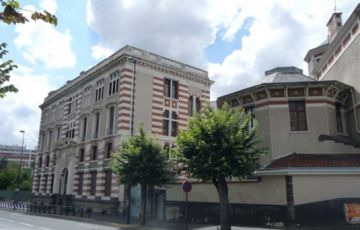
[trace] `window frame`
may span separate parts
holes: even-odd
[[[290,129],[291,132],[299,132],[308,131],[307,116],[306,108],[306,104],[305,100],[292,100],[288,102],[289,111]],[[302,115],[303,119],[300,119]],[[293,126],[295,121],[295,127]],[[303,127],[305,128],[301,128],[301,126]]]

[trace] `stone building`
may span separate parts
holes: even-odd
[[[21,150],[21,146],[15,145],[0,145],[0,159],[2,158],[12,162],[20,162],[20,158],[22,167],[26,167],[30,168],[32,163],[35,161],[35,158],[37,151],[33,149],[27,149],[24,145],[23,150]]]
[[[262,225],[279,223],[302,225],[331,225],[357,222],[360,218],[356,210],[360,210],[360,124],[360,82],[358,78],[360,71],[360,38],[359,34],[360,3],[343,25],[340,12],[335,12],[327,23],[329,34],[325,42],[307,52],[305,60],[308,64],[309,76],[305,76],[300,68],[292,67],[278,67],[265,72],[265,77],[253,86],[219,97],[217,101],[219,105],[226,102],[233,107],[242,107],[261,123],[259,133],[263,140],[262,146],[267,148],[268,154],[258,159],[262,167],[253,174],[258,177],[244,180],[229,180],[229,199],[232,206],[233,215],[232,224]],[[212,183],[194,183],[193,190],[190,196],[190,215],[194,222],[218,223],[218,196]],[[178,192],[177,185],[173,185],[167,194],[168,213],[180,213],[183,195]],[[167,219],[177,219],[179,215],[168,215]]]
[[[94,212],[109,213],[120,213],[125,211],[127,199],[127,187],[118,183],[118,178],[108,170],[112,151],[116,150],[119,144],[135,132],[141,122],[145,130],[156,136],[163,145],[171,145],[179,129],[186,127],[187,119],[205,103],[209,100],[210,81],[206,71],[133,47],[126,46],[112,55],[70,81],[60,88],[49,93],[40,107],[42,112],[39,137],[39,152],[36,159],[33,187],[33,203],[38,204],[48,204],[73,205],[77,207],[91,207]],[[137,202],[132,209],[132,215],[137,216]],[[136,198],[136,189],[132,189]]]

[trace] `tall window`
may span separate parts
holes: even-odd
[[[87,117],[85,117],[83,118],[82,133],[81,140],[84,141],[86,140],[87,124]]]
[[[95,98],[95,102],[96,102],[103,99],[104,91],[104,80],[102,79],[96,82]]]
[[[90,105],[91,97],[91,86],[89,86],[85,88],[84,91],[82,103],[82,107],[84,108]]]
[[[341,104],[338,103],[337,102],[335,106],[336,110],[336,116],[337,128],[337,132],[342,133],[343,133],[343,126],[342,122],[341,109]]]
[[[110,107],[108,111],[109,111],[108,114],[109,112],[108,119],[108,135],[112,135],[114,130],[114,121],[115,111],[115,107],[113,106],[111,107]]]
[[[46,159],[45,162],[45,167],[48,167],[49,166],[50,158],[48,154],[45,159]]]
[[[83,148],[82,147],[79,151],[79,162],[83,162],[85,158],[85,149]]]
[[[254,114],[254,106],[249,107],[245,108],[245,113],[249,113],[251,115],[251,119],[249,123],[249,127],[247,128],[252,129],[254,125],[255,112]]]
[[[95,115],[95,123],[94,128],[95,126],[94,133],[94,138],[98,138],[99,130],[100,116],[100,112],[96,112]]]
[[[111,158],[112,148],[112,143],[110,142],[111,143],[107,143],[106,146],[106,158]]]
[[[290,122],[290,124],[291,131],[306,131],[307,129],[306,110],[305,105],[305,101],[289,101]]]
[[[177,115],[175,111],[172,111],[170,114],[169,110],[165,110],[163,113],[163,119],[164,117],[163,124],[163,135],[170,136],[170,135],[175,137],[177,134],[178,128],[178,124],[177,119],[178,119]]]
[[[40,155],[38,163],[39,168],[43,167],[42,166],[42,157]]]
[[[195,110],[196,112],[200,112],[201,104],[200,99],[197,97],[195,101]]]
[[[61,129],[59,126],[57,129],[57,140],[59,140],[61,136]]]
[[[193,109],[194,105],[193,100],[193,96],[190,96],[188,100],[188,115],[191,116],[193,115]]]
[[[106,171],[105,172],[105,184],[104,195],[106,196],[110,196],[111,194],[112,177],[112,172],[108,170]]]
[[[43,131],[41,139],[41,152],[45,151],[44,150],[45,142],[45,134]]]
[[[97,146],[93,146],[92,149],[91,161],[92,160],[97,160]]]
[[[47,149],[50,150],[51,146],[52,138],[52,132],[50,129],[49,134],[48,147]]]
[[[83,172],[79,172],[79,179],[78,190],[78,194],[81,195],[82,195],[83,189],[83,184],[84,174]]]
[[[116,93],[117,91],[118,93],[119,83],[119,71],[116,71],[112,73],[111,72],[110,76],[109,91],[108,89],[109,95],[109,96]]]
[[[167,79],[165,79],[164,84],[164,96],[176,99],[178,98],[178,82],[173,80]]]
[[[92,171],[91,174],[91,182],[90,186],[91,184],[90,191],[90,195],[95,195],[96,189],[96,179],[97,173],[96,171]]]

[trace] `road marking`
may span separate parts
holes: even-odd
[[[52,229],[44,227],[39,227],[39,229],[44,230],[52,230]]]
[[[11,223],[15,223],[15,221],[10,219],[2,218],[0,218],[0,220],[6,221]]]
[[[22,222],[18,223],[29,227],[33,227],[34,225]]]
[[[19,216],[21,215],[17,213],[13,213],[11,215],[15,216]]]

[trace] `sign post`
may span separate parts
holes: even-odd
[[[186,196],[186,201],[185,212],[186,222],[186,226],[185,230],[186,230],[190,229],[188,227],[188,193],[191,192],[192,188],[192,184],[188,181],[184,181],[182,185],[183,191],[185,192]]]

